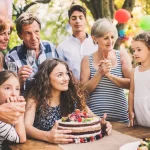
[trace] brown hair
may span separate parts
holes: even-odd
[[[13,29],[13,24],[8,18],[0,16],[0,33],[4,31],[5,30],[10,26],[10,31],[14,30]]]
[[[55,67],[60,63],[65,65],[68,72],[68,75],[70,79],[69,81],[68,90],[66,91],[61,92],[60,104],[61,114],[62,116],[66,116],[71,113],[76,109],[85,110],[86,108],[86,104],[85,99],[86,101],[87,94],[83,87],[78,83],[74,80],[73,76],[69,69],[68,65],[63,61],[55,58],[56,59],[47,59],[40,65],[39,70],[35,76],[35,84],[33,88],[31,90],[28,96],[28,98],[32,98],[35,99],[38,105],[37,104],[37,109],[39,109],[39,107],[43,107],[46,106],[46,105],[51,98],[50,91],[51,91],[51,87],[50,83],[49,76]]]
[[[144,43],[145,43],[145,44],[148,48],[150,51],[150,31],[146,31],[148,32],[144,32],[139,34],[133,38],[133,41],[140,41]]]
[[[86,19],[86,9],[83,7],[79,5],[75,5],[71,6],[72,7],[68,10],[68,14],[69,20],[71,16],[74,11],[79,11],[83,13]]]
[[[17,74],[11,71],[5,70],[6,71],[1,71],[0,74],[0,85],[1,85],[7,80],[11,77],[12,77],[12,76],[17,78],[19,82],[19,80]]]

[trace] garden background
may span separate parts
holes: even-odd
[[[24,12],[30,12],[34,13],[38,16],[41,21],[42,25],[41,35],[41,39],[49,40],[57,46],[60,42],[64,40],[65,37],[71,34],[71,29],[68,23],[68,9],[74,4],[79,4],[87,8],[87,32],[90,33],[90,29],[92,25],[97,18],[107,17],[112,18],[118,29],[119,38],[115,46],[116,49],[126,48],[128,52],[132,52],[130,48],[130,44],[134,36],[144,30],[149,30],[150,28],[150,0],[2,0],[1,1],[7,1],[6,6],[7,8],[9,3],[12,1],[12,19],[15,24],[16,18]],[[130,17],[125,22],[121,23],[116,21],[115,16],[116,12],[121,9],[121,8],[129,12]],[[17,35],[15,29],[14,30],[11,35],[9,44],[7,50],[3,52],[5,53],[15,46],[22,42]],[[119,17],[125,19],[122,11]],[[142,26],[141,24],[142,21]],[[143,26],[144,23],[144,28]]]

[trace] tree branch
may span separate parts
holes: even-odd
[[[31,2],[31,3],[26,5],[23,9],[23,13],[24,12],[32,6],[38,3],[36,2]]]
[[[47,4],[45,3],[50,3],[51,0],[38,0],[35,2],[40,3],[42,3]]]
[[[135,4],[135,0],[125,0],[125,1],[122,8],[128,10],[130,13],[132,11]]]

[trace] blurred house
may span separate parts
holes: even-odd
[[[8,16],[11,20],[12,18],[12,6],[13,0],[0,0],[0,14],[4,16]]]

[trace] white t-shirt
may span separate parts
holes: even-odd
[[[85,40],[81,43],[79,39],[74,37],[73,35],[69,37],[61,43],[58,45],[57,50],[58,54],[60,59],[64,60],[69,66],[69,67],[72,71],[74,75],[77,79],[80,79],[80,67],[82,58],[86,55],[90,55],[91,54],[97,50],[97,45],[94,44],[92,39],[90,35],[87,34],[87,36]]]

